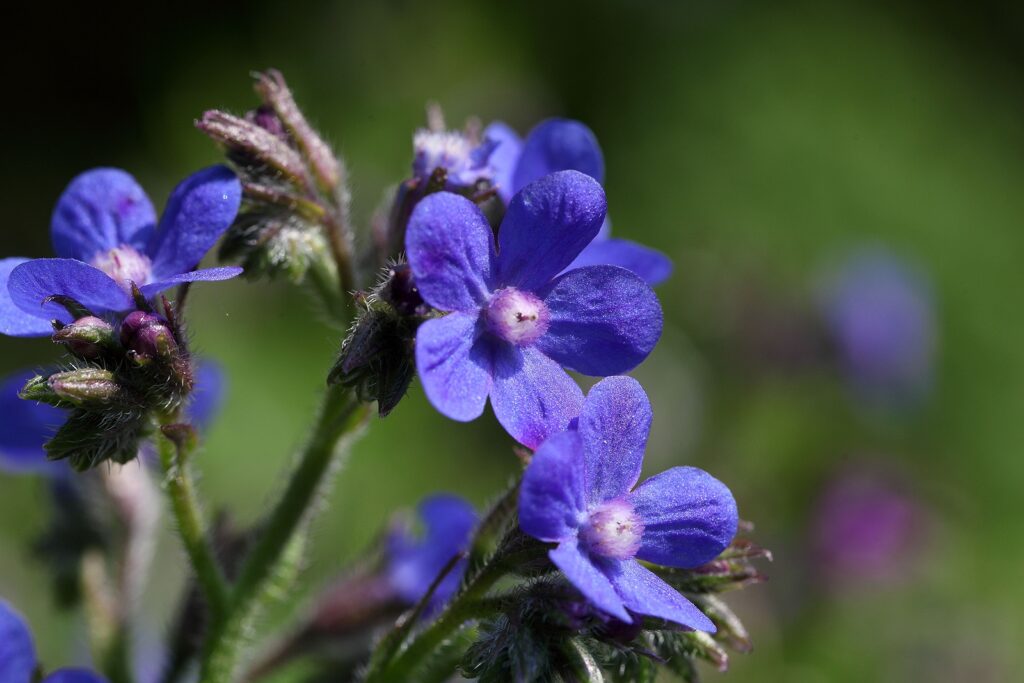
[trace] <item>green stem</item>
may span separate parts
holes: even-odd
[[[337,445],[342,436],[353,434],[362,424],[367,413],[367,405],[359,401],[349,389],[339,386],[327,388],[313,433],[303,452],[283,494],[265,522],[259,528],[258,540],[245,561],[231,596],[226,618],[211,629],[203,662],[201,681],[205,683],[218,683],[231,680],[237,667],[245,633],[260,606],[260,598],[281,562],[286,550],[313,510],[318,495],[341,450]]]
[[[209,606],[211,617],[215,622],[223,616],[227,603],[227,587],[212,547],[209,543],[194,484],[187,460],[187,446],[182,442],[177,444],[165,436],[157,438],[160,461],[164,471],[167,490],[179,534],[196,575],[201,591]],[[167,419],[163,424],[172,424],[174,419]]]

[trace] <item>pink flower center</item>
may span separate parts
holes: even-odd
[[[148,283],[151,275],[151,262],[149,258],[127,244],[99,254],[94,258],[91,265],[101,270],[112,278],[126,291],[130,291],[129,280],[140,286]]]
[[[591,552],[606,557],[617,559],[626,559],[634,557],[640,548],[644,527],[642,521],[631,504],[622,499],[617,499],[605,503],[590,513],[580,531],[580,537]]]
[[[515,345],[525,346],[533,343],[548,330],[550,315],[545,303],[533,294],[509,287],[496,291],[487,306],[485,315],[488,328],[496,336]]]

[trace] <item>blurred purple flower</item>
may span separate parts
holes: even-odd
[[[35,646],[30,632],[23,618],[5,600],[0,600],[0,683],[29,683],[34,680],[38,664],[36,658]],[[54,672],[42,679],[41,683],[103,683],[105,679],[93,672],[84,669],[66,668]]]
[[[714,559],[730,544],[738,528],[738,515],[734,498],[726,486],[703,471],[692,467],[675,467],[649,479],[636,488],[652,418],[650,403],[640,384],[629,377],[610,377],[596,384],[588,394],[575,429],[551,436],[535,453],[524,475],[519,501],[519,523],[524,532],[540,540],[559,544],[549,554],[551,560],[595,607],[627,623],[633,623],[632,613],[665,619],[693,629],[714,632],[715,626],[698,608],[641,563],[637,559],[671,567],[694,568]]]
[[[44,445],[63,424],[67,416],[66,410],[22,399],[18,395],[25,383],[37,374],[32,371],[22,371],[0,381],[0,472],[15,474],[22,473],[61,476],[72,471],[66,461],[52,461],[47,458]],[[226,379],[219,365],[211,361],[202,360],[198,364],[195,389],[186,410],[188,420],[201,430],[207,428],[221,405],[226,385]]]
[[[148,298],[183,282],[227,280],[241,273],[241,268],[229,267],[193,270],[233,221],[241,201],[241,185],[233,173],[223,165],[200,170],[180,183],[171,194],[159,225],[150,200],[132,176],[119,169],[101,168],[88,171],[74,178],[59,199],[51,221],[52,243],[59,258],[28,259],[10,258],[0,260],[0,333],[27,337],[52,335],[51,319],[71,322],[68,312],[56,303],[42,304],[47,297],[57,295],[71,297],[96,313],[125,311],[133,307],[129,281],[136,283]]]
[[[816,573],[832,583],[873,582],[895,579],[909,567],[922,548],[927,529],[927,514],[922,504],[896,479],[866,468],[859,468],[843,472],[827,485],[816,507],[812,541]]]
[[[454,495],[439,494],[422,500],[417,509],[423,524],[423,533],[417,538],[407,524],[394,529],[387,539],[387,573],[389,581],[399,598],[407,604],[415,604],[425,596],[435,579],[456,554],[467,550],[471,533],[478,521],[477,513],[469,503]],[[444,604],[456,591],[466,570],[467,561],[462,558],[441,582],[430,599],[430,606],[434,609]]]
[[[523,141],[513,129],[501,122],[494,122],[485,129],[484,137],[497,145],[489,157],[499,195],[508,206],[514,194],[530,183],[554,172],[566,170],[575,170],[586,174],[603,184],[604,180],[604,164],[603,155],[594,133],[581,122],[564,119],[548,119],[535,126]],[[566,269],[568,270],[591,265],[617,265],[633,272],[653,286],[668,278],[672,270],[672,263],[664,254],[634,242],[610,237],[610,223],[606,220],[593,240]]]
[[[931,386],[936,342],[933,296],[926,279],[909,265],[887,251],[876,249],[855,253],[842,265],[825,287],[822,298],[823,314],[837,348],[844,369],[855,389],[869,399],[890,402],[918,398]]]
[[[562,171],[528,185],[512,199],[501,226],[496,251],[492,229],[477,206],[464,197],[444,192],[430,195],[418,204],[410,220],[406,244],[408,259],[423,300],[450,315],[426,321],[417,332],[415,362],[429,400],[443,415],[464,422],[480,417],[489,395],[497,420],[516,440],[532,449],[551,434],[564,430],[579,412],[583,393],[562,367],[595,377],[629,371],[647,357],[662,332],[662,311],[654,292],[634,274],[612,266],[593,266],[562,272],[598,231],[606,211],[604,192],[595,180],[577,171]]]
[[[492,181],[494,173],[490,160],[492,153],[499,143],[486,137],[481,141],[475,141],[462,132],[454,131],[421,129],[414,134],[413,176],[422,183],[428,182],[436,169],[441,168],[446,172],[445,190],[456,191],[473,188],[479,181]]]

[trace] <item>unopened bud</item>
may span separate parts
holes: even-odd
[[[103,353],[116,345],[113,325],[95,316],[86,316],[56,330],[51,338],[56,343],[64,344],[71,353],[81,358],[89,360],[100,357]]]
[[[401,263],[393,267],[390,272],[390,276],[381,294],[382,298],[392,305],[396,312],[401,316],[426,315],[429,311],[429,307],[425,303],[416,285],[411,269],[407,263]]]
[[[224,145],[231,156],[244,164],[258,163],[268,166],[280,172],[299,185],[306,186],[306,171],[300,155],[283,140],[261,126],[242,118],[221,111],[213,110],[205,113],[196,123],[197,128],[216,141]]]
[[[255,124],[282,139],[287,140],[288,135],[283,123],[270,106],[263,105],[247,113],[245,119]]]
[[[178,345],[173,332],[166,320],[154,314],[136,310],[126,316],[121,325],[120,335],[121,343],[141,360],[159,359],[168,360],[174,357],[178,349]]]
[[[98,408],[126,401],[128,396],[112,372],[97,368],[84,368],[54,374],[47,377],[35,377],[26,384],[19,395],[24,399],[37,401],[60,407],[75,407]]]

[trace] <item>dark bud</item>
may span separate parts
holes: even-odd
[[[55,343],[64,344],[70,353],[86,360],[93,360],[99,358],[117,347],[117,342],[112,324],[94,316],[85,316],[67,325],[60,325],[55,331],[51,338]]]
[[[392,306],[397,313],[402,316],[424,316],[429,313],[430,307],[426,305],[416,285],[410,266],[406,263],[400,263],[392,267],[381,293],[381,298]]]
[[[134,354],[137,361],[140,365],[152,359],[172,360],[177,354],[178,346],[175,336],[168,322],[159,316],[142,311],[133,311],[125,317],[121,325],[120,338],[122,345]]]
[[[288,134],[282,121],[276,114],[271,107],[264,105],[246,114],[246,120],[251,122],[285,141],[288,141]]]

